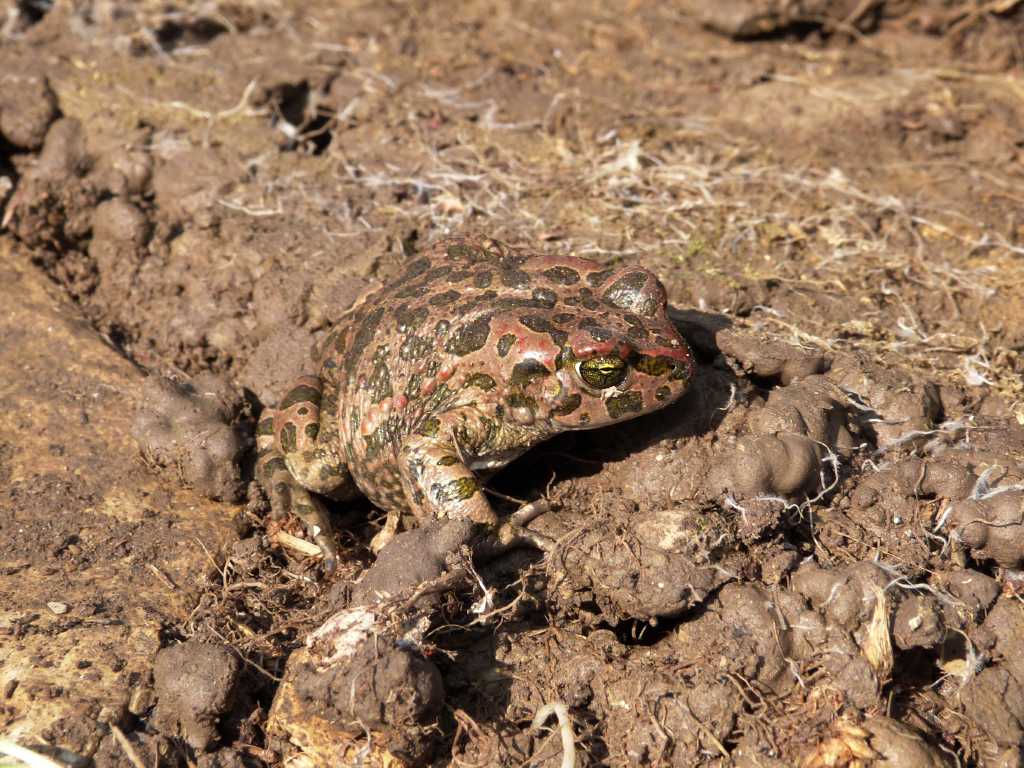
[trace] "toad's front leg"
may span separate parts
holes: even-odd
[[[424,420],[423,424],[402,443],[398,458],[403,487],[409,504],[415,515],[423,521],[438,519],[466,519],[489,526],[495,526],[499,519],[484,495],[482,486],[475,474],[466,464],[455,435],[465,433],[467,418],[460,408]]]
[[[404,441],[398,457],[403,486],[410,507],[423,522],[438,519],[469,520],[487,527],[492,544],[504,547],[525,544],[547,551],[552,543],[548,539],[525,528],[525,524],[547,509],[544,503],[527,504],[507,521],[499,525],[499,518],[485,497],[482,484],[465,460],[465,452],[473,453],[481,441],[474,428],[479,426],[478,415],[468,408],[459,408],[426,420],[419,428]]]

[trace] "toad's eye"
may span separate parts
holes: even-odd
[[[600,356],[581,361],[578,365],[578,372],[581,379],[588,385],[596,389],[604,389],[618,385],[625,379],[627,372],[627,363],[617,356]]]

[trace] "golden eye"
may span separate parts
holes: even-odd
[[[627,370],[626,362],[617,356],[602,356],[588,359],[578,363],[578,372],[580,377],[587,385],[596,389],[605,389],[618,385],[626,378]]]

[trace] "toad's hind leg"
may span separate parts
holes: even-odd
[[[275,517],[293,513],[305,523],[311,536],[323,551],[325,569],[333,571],[337,558],[337,550],[332,536],[328,512],[324,504],[315,494],[322,494],[338,501],[357,496],[357,489],[341,456],[337,428],[337,387],[331,381],[323,382],[319,377],[305,376],[298,379],[282,400],[276,410],[268,409],[257,428],[257,477],[269,495]]]

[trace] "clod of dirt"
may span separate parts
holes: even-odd
[[[189,382],[178,382],[151,375],[144,384],[144,396],[133,427],[133,436],[138,443],[146,460],[155,466],[174,468],[181,482],[212,499],[239,500],[245,491],[241,475],[240,460],[251,442],[250,428],[240,423],[243,407],[242,398],[213,374],[202,374]]]
[[[315,669],[311,667],[296,675],[295,683],[299,693],[309,701],[333,709],[339,723],[361,722],[374,729],[394,728],[398,729],[431,723],[435,720],[444,698],[444,690],[440,673],[432,663],[409,649],[397,646],[383,648],[376,642],[377,638],[369,635],[361,639],[357,649],[347,659],[332,661],[330,666]],[[357,698],[350,695],[354,689],[361,693]]]
[[[4,215],[9,222],[9,229],[27,246],[37,251],[33,257],[52,270],[61,262],[75,263],[73,250],[88,236],[92,223],[92,213],[98,200],[98,193],[83,177],[91,167],[92,159],[87,152],[81,124],[77,119],[63,118],[53,123],[49,129],[36,164],[22,177]],[[64,276],[77,294],[88,292],[92,288],[91,275]],[[90,271],[83,266],[82,272]]]
[[[894,499],[918,499],[922,498],[960,500],[968,497],[978,479],[966,464],[954,456],[942,459],[928,460],[913,458],[903,460],[863,478],[852,495],[853,507],[868,508],[876,504],[890,507]]]
[[[743,702],[739,689],[728,682],[718,666],[684,663],[676,649],[660,647],[632,649],[619,643],[613,632],[601,628],[586,636],[553,629],[538,632],[512,633],[499,640],[494,659],[504,668],[519,670],[510,681],[509,702],[501,707],[527,721],[547,702],[563,702],[571,711],[581,737],[580,720],[594,718],[602,723],[602,758],[595,760],[596,764],[619,766],[698,766],[707,754],[718,754],[718,747],[729,735],[741,714]],[[558,737],[528,740],[530,734],[511,724],[499,735],[492,732],[492,738],[509,742],[508,752],[524,756],[513,762],[502,761],[500,765],[562,766]],[[457,760],[466,765],[498,765],[497,759],[487,760],[486,739],[472,740]]]
[[[16,147],[25,150],[36,150],[42,145],[50,124],[58,117],[59,112],[56,97],[44,77],[28,75],[23,76],[7,73],[0,78],[0,136]]]
[[[877,756],[874,766],[889,768],[945,768],[950,765],[948,758],[938,749],[926,741],[917,731],[898,721],[887,717],[876,716],[866,720],[861,726],[869,735],[868,741]]]
[[[283,681],[279,686],[267,718],[265,729],[270,747],[285,758],[285,763],[301,766],[363,765],[367,768],[405,768],[409,764],[384,748],[376,735],[372,733],[368,744],[364,733],[354,735],[339,728],[333,720],[334,711],[323,711],[298,694],[290,670],[300,668],[309,661],[309,651],[300,648],[290,656]]]
[[[239,380],[254,393],[263,404],[274,404],[298,375],[311,372],[310,355],[316,340],[313,332],[330,326],[368,289],[369,282],[341,271],[332,271],[313,280],[310,276],[291,270],[270,270],[259,277],[253,287],[252,305],[259,344],[238,373]]]
[[[757,681],[782,694],[797,684],[789,661],[813,657],[816,648],[826,645],[832,633],[818,614],[810,610],[798,595],[786,591],[773,595],[761,587],[751,584],[728,584],[707,605],[706,611],[699,617],[683,624],[677,629],[674,644],[686,658],[718,659],[718,668]],[[849,657],[857,653],[856,646],[839,636],[833,650],[835,654]]]
[[[741,370],[745,373],[759,378],[776,380],[783,386],[787,386],[797,379],[826,372],[831,364],[827,357],[783,342],[777,338],[764,333],[758,333],[747,330],[725,329],[716,334],[716,340],[719,351],[728,359],[735,360]]]
[[[719,457],[709,474],[706,487],[715,496],[730,494],[739,499],[765,497],[798,498],[821,488],[826,460],[830,452],[841,455],[847,455],[856,444],[851,415],[838,390],[821,376],[811,375],[784,387],[773,389],[762,406],[749,408],[743,429],[750,433],[739,438],[732,450]]]
[[[85,137],[80,121],[73,118],[62,118],[53,124],[48,131],[33,174],[37,178],[60,182],[85,173],[90,167],[92,160],[86,148]]]
[[[950,515],[950,528],[959,540],[977,560],[991,560],[1006,568],[1019,568],[1024,562],[1024,490],[997,490],[955,504]]]
[[[147,189],[151,181],[153,168],[152,156],[144,151],[122,148],[118,148],[100,156],[97,162],[96,172],[98,185],[113,195],[124,197],[143,194]]]
[[[869,562],[861,562],[845,568],[824,569],[812,562],[806,562],[792,576],[793,589],[808,599],[824,616],[829,623],[852,633],[860,632],[871,619],[874,611],[874,588],[885,589],[891,579],[882,569]]]
[[[892,628],[893,639],[898,647],[905,650],[914,647],[930,648],[936,645],[945,635],[945,627],[937,600],[930,595],[911,595],[900,603],[893,619]]]
[[[200,224],[210,224],[217,216],[215,208],[216,201],[231,188],[239,173],[225,160],[221,154],[211,150],[194,149],[176,154],[157,168],[153,174],[152,185],[160,211],[172,222],[181,222],[198,219]]]
[[[460,547],[468,542],[474,527],[471,521],[454,520],[437,522],[397,534],[379,553],[375,562],[362,576],[352,589],[351,606],[371,605],[413,588],[420,584],[436,578],[446,569],[447,555],[458,551]]]
[[[605,511],[578,521],[566,521],[573,531],[548,557],[549,599],[585,620],[617,622],[626,619],[646,619],[675,616],[703,601],[711,591],[735,577],[728,567],[728,557],[737,539],[732,525],[717,512],[690,505],[634,516],[626,509],[610,504]],[[588,605],[599,608],[600,616],[589,616]]]
[[[844,719],[835,723],[832,729],[833,735],[821,741],[812,753],[808,754],[800,764],[805,768],[825,768],[829,766],[874,766],[892,768],[946,768],[950,763],[940,751],[928,743],[917,731],[891,718],[879,716],[868,719],[859,725]]]
[[[990,667],[983,670],[969,681],[959,692],[959,699],[972,727],[971,739],[983,757],[985,765],[1014,766],[1022,764],[1020,745],[1024,739],[1024,688],[1005,668]]]
[[[951,572],[948,576],[947,590],[961,602],[966,613],[966,617],[976,621],[985,613],[998,597],[1000,592],[1000,585],[994,578],[974,570],[966,569]]]
[[[183,737],[195,750],[205,750],[219,738],[216,727],[219,717],[231,707],[241,666],[237,657],[228,647],[191,641],[163,649],[157,654],[154,665],[154,681],[158,699],[152,722],[160,731],[169,735]]]
[[[886,369],[851,355],[839,355],[833,361],[827,378],[847,394],[852,405],[860,410],[875,433],[877,448],[887,450],[906,444],[923,443],[933,436],[933,429],[942,412],[940,389],[932,382],[916,380],[899,371]]]
[[[116,198],[102,202],[96,209],[92,221],[93,236],[88,245],[88,253],[100,275],[99,287],[105,296],[116,297],[129,293],[142,257],[141,247],[148,241],[151,230],[149,220],[139,208],[124,199]]]
[[[445,697],[441,675],[436,666],[416,650],[429,623],[424,617],[405,632],[396,628],[388,611],[361,607],[336,613],[308,637],[306,647],[291,656],[270,714],[268,729],[294,743],[295,733],[305,734],[313,743],[299,744],[307,752],[331,752],[357,735],[363,735],[368,729],[374,732],[373,741],[415,763],[423,758],[432,744],[425,731],[436,721]]]

